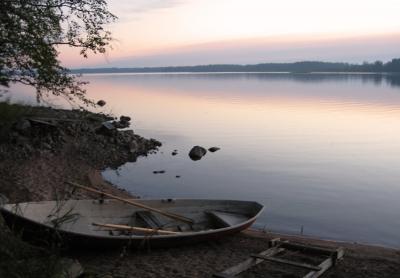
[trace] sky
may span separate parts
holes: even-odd
[[[398,14],[400,7],[400,0],[338,0],[332,1],[310,0],[167,0],[108,0],[109,8],[119,19],[106,27],[113,35],[112,49],[104,55],[90,55],[89,59],[84,59],[74,49],[60,48],[61,60],[65,66],[74,68],[89,67],[123,67],[168,66],[232,63],[242,64],[272,62],[288,62],[310,60],[359,62],[380,60],[387,61],[395,57],[400,57],[400,20]]]

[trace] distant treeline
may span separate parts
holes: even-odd
[[[388,72],[400,72],[400,59],[393,59],[389,62],[385,63],[378,61],[371,63],[365,62],[361,64],[340,63],[309,61],[290,63],[266,63],[247,65],[224,64],[206,65],[191,66],[157,67],[125,68],[93,68],[75,69],[71,70],[71,73],[145,73],[168,72],[288,72],[297,73],[320,72],[375,72],[379,73]]]

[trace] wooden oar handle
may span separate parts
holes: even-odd
[[[115,199],[133,206],[142,208],[151,211],[156,212],[167,217],[189,224],[194,224],[194,222],[192,219],[173,213],[165,211],[155,208],[136,202],[113,195],[108,193],[97,190],[90,187],[84,186],[76,183],[70,182],[66,182],[66,183],[75,187],[79,188],[95,193],[101,194],[104,196],[111,197],[109,198]]]
[[[150,233],[157,233],[167,235],[172,235],[179,234],[179,232],[170,231],[158,229],[152,229],[125,225],[113,224],[93,223],[92,223],[93,226],[97,226],[99,227],[117,230],[123,230],[139,232]]]

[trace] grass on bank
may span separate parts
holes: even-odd
[[[56,277],[54,274],[58,272],[59,256],[45,249],[33,246],[22,241],[18,236],[13,234],[6,226],[2,217],[0,215],[0,277],[19,278],[33,277],[44,278]]]
[[[32,116],[34,113],[34,109],[32,106],[20,104],[11,104],[7,102],[0,102],[0,141],[6,138],[13,124],[19,120],[25,117]]]
[[[7,102],[0,102],[0,123],[5,124],[12,122],[13,122],[27,116],[28,115],[32,115],[33,111],[34,111],[34,107],[28,105],[18,104],[11,104]]]

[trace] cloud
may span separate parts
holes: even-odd
[[[111,12],[118,17],[118,22],[119,24],[128,22],[138,20],[144,15],[153,11],[159,10],[163,10],[175,7],[183,4],[181,0],[138,0],[134,1],[130,0],[113,0],[108,3]]]
[[[178,5],[182,3],[180,0],[143,0],[141,1],[137,1],[133,4],[132,5],[132,9],[131,7],[130,12],[137,13],[143,13],[159,9],[165,9],[173,7]],[[129,1],[129,3],[132,3],[132,1]]]
[[[142,14],[156,10],[172,8],[183,3],[181,0],[139,0],[135,1],[127,0],[114,0],[109,2],[109,6],[112,12],[122,19],[136,17],[141,14]]]
[[[397,48],[400,43],[400,34],[392,34],[390,35],[385,35],[366,37],[341,38],[334,38],[319,40],[315,38],[301,41],[291,40],[247,40],[224,42],[220,42],[183,47],[176,49],[165,50],[151,54],[140,56],[115,59],[107,64],[97,66],[136,67],[145,66],[175,66],[205,64],[234,63],[243,64],[269,62],[291,62],[305,60],[339,61],[348,62],[356,62],[380,60],[386,61],[396,57],[400,57],[400,50]]]

